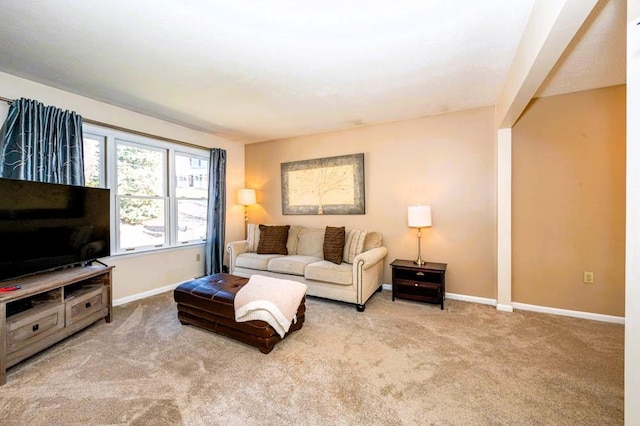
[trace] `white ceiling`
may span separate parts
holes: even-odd
[[[35,0],[3,2],[0,17],[0,67],[1,71],[234,140],[253,142],[322,132],[496,104],[534,0],[306,0]],[[545,96],[625,83],[625,0],[601,0],[537,94]]]

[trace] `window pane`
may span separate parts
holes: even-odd
[[[91,187],[101,187],[100,173],[103,162],[101,156],[101,148],[102,140],[99,138],[93,138],[86,135],[83,139],[84,163],[85,185]]]
[[[165,201],[162,199],[146,199],[126,197],[120,197],[120,203],[119,207],[120,217],[119,229],[120,245],[122,249],[144,246],[165,244]]]
[[[152,196],[164,196],[164,191],[163,178],[165,169],[163,152],[155,150],[141,148],[118,143],[117,151],[118,194],[123,195]]]
[[[175,155],[176,181],[176,196],[179,198],[202,198],[206,199],[208,195],[208,160],[198,157],[193,157],[177,154]]]
[[[207,199],[203,200],[178,200],[178,241],[180,242],[205,239],[206,235],[207,207]]]

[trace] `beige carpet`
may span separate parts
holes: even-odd
[[[390,292],[376,293],[363,314],[351,306],[312,298],[307,301],[307,322],[266,356],[251,347],[177,321],[172,292],[115,308],[115,320],[111,324],[99,323],[9,370],[7,385],[0,387],[0,425],[61,425],[84,424],[171,425],[331,424],[346,425],[623,425],[623,326],[527,312],[502,313],[489,306],[447,300],[445,312],[437,306],[390,300]]]

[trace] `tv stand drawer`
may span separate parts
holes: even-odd
[[[8,333],[7,338],[7,353],[10,354],[34,343],[50,335],[63,328],[65,324],[64,317],[64,304],[47,304],[47,305],[28,311],[16,316],[7,322]]]
[[[107,290],[104,286],[91,286],[83,289],[79,292],[74,294],[73,298],[66,300],[66,324],[70,325],[106,308]]]

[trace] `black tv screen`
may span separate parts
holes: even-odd
[[[85,264],[110,254],[110,199],[109,190],[105,189],[0,178],[0,281],[69,266]]]

